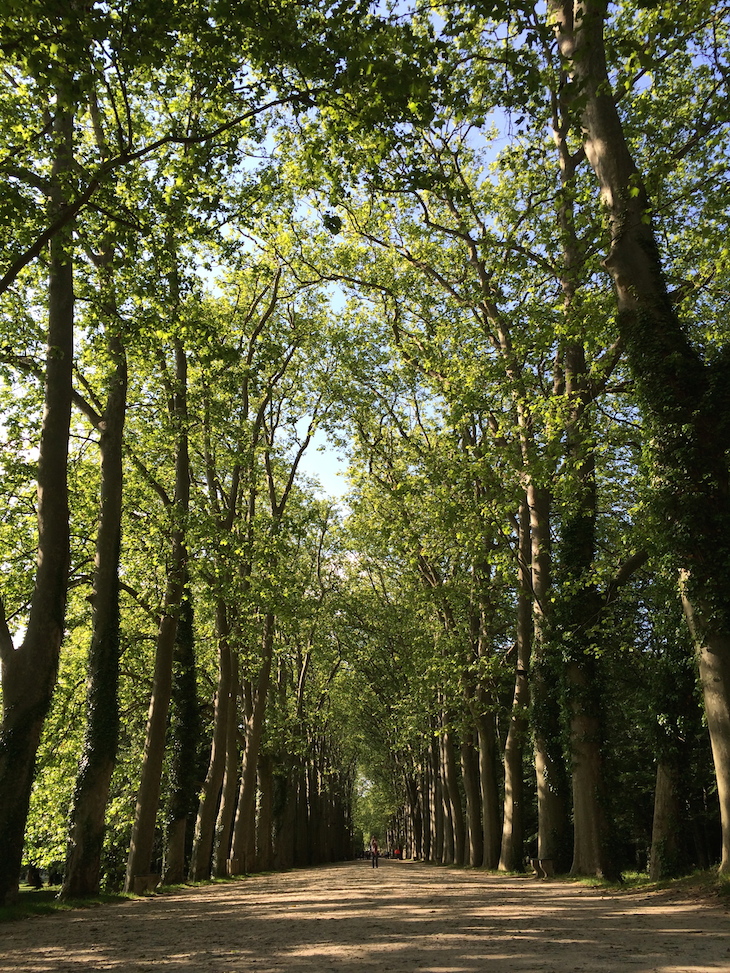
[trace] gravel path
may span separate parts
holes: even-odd
[[[722,906],[655,893],[610,894],[573,885],[411,863],[382,861],[377,871],[366,861],[250,878],[241,881],[0,925],[0,970],[33,973],[87,973],[104,970],[137,973],[159,970],[165,973],[331,973],[572,973],[730,973],[730,917]]]

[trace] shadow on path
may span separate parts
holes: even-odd
[[[158,970],[167,973],[244,973],[327,973],[331,971],[394,973],[583,973],[706,973],[730,970],[730,918],[720,906],[672,900],[658,894],[611,894],[566,884],[385,860],[376,871],[366,861],[250,878],[231,884],[184,890],[178,894],[30,919],[0,926],[0,970],[33,973],[85,973],[102,970],[136,973]]]

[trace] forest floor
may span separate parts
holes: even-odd
[[[730,916],[722,903],[665,892],[616,892],[524,876],[504,876],[416,863],[383,860],[376,871],[366,861],[252,877],[229,883],[183,889],[178,892],[13,921],[0,926],[0,970],[30,973],[90,973],[96,971],[187,973],[402,973],[625,973],[706,973],[730,970]]]

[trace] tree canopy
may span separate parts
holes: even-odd
[[[354,857],[375,832],[382,847],[433,861],[517,871],[533,858],[543,870],[615,877],[633,867],[659,878],[696,866],[730,870],[730,389],[727,381],[730,181],[730,7],[716,0],[684,6],[624,0],[426,4],[298,4],[4,2],[0,57],[0,166],[7,188],[0,206],[0,474],[0,648],[3,716],[0,731],[0,901],[13,898],[24,866],[45,867],[69,896],[247,872]],[[329,498],[303,466],[316,450],[337,451],[349,467],[346,497]]]

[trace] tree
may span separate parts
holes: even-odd
[[[724,376],[729,344],[722,343],[707,357],[689,339],[670,296],[657,238],[658,222],[643,175],[635,161],[609,80],[604,30],[608,10],[604,2],[551,3],[550,10],[562,54],[571,71],[575,90],[575,109],[581,117],[586,155],[595,173],[609,220],[610,241],[605,263],[613,281],[618,309],[618,324],[636,382],[637,393],[653,431],[658,484],[655,501],[662,506],[671,533],[666,542],[683,572],[683,603],[696,648],[716,772],[723,827],[722,873],[730,872],[730,608],[724,576],[716,568],[727,562],[730,551],[729,490],[730,401]],[[727,26],[725,4],[705,4],[687,21],[678,21],[671,32],[670,45],[682,31],[694,40],[704,35],[719,44]],[[709,82],[712,107],[709,131],[727,123],[727,115],[716,101],[722,78],[715,75]],[[708,124],[697,119],[697,136]]]

